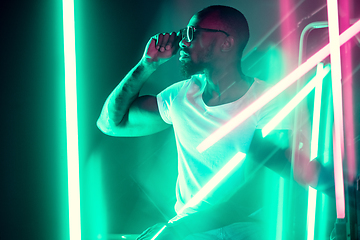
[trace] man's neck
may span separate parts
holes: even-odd
[[[236,67],[232,67],[234,68],[229,68],[218,71],[209,71],[204,74],[206,74],[207,84],[203,96],[204,101],[207,105],[214,106],[224,104],[235,101],[242,97],[246,93],[250,87],[253,81],[250,81]]]

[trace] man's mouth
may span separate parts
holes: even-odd
[[[180,55],[179,59],[180,61],[183,60],[190,60],[190,55],[187,53],[183,51],[180,51]]]

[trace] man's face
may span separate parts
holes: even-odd
[[[179,60],[181,64],[181,70],[183,74],[187,78],[195,74],[203,73],[207,69],[211,68],[216,60],[218,55],[218,39],[227,35],[212,32],[208,32],[200,30],[199,31],[195,31],[193,40],[189,43],[184,38],[180,43],[180,56]],[[211,16],[207,16],[202,19],[198,18],[197,15],[194,15],[189,22],[188,26],[199,27],[204,28],[215,29],[219,29],[219,22],[215,18]]]

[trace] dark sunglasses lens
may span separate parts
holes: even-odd
[[[181,30],[181,35],[182,39],[186,38],[187,40],[187,28],[185,28]]]

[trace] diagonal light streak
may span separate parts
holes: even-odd
[[[225,136],[243,122],[282,92],[306,73],[314,67],[321,61],[325,58],[330,54],[330,44],[328,44],[321,49],[288,75],[271,88],[265,93],[241,112],[236,115],[232,119],[217,130],[209,136],[201,143],[197,146],[197,150],[201,153],[203,152],[214,144],[219,140]],[[346,42],[354,36],[360,31],[360,19],[340,35],[340,46]]]
[[[182,207],[178,213],[178,215],[188,208],[191,207],[195,206],[207,196],[224,178],[237,166],[241,163],[242,163],[246,155],[246,154],[239,152],[218,172],[217,172],[215,176],[211,179],[209,181],[206,185],[201,188],[197,194],[193,197]]]
[[[156,239],[164,230],[167,226],[168,225],[164,225],[151,239],[152,240]]]
[[[236,155],[218,171],[199,191],[181,208],[175,217],[171,219],[168,223],[172,223],[175,222],[181,218],[181,215],[187,208],[195,206],[207,196],[225,177],[237,166],[241,163],[242,163],[245,158],[246,154],[239,152]],[[164,230],[167,226],[165,225],[150,239],[152,240],[156,239]]]
[[[316,86],[328,73],[330,70],[330,66],[326,66],[323,70],[321,63],[320,65],[317,69],[317,72],[314,78],[313,78],[308,82],[306,86],[297,93],[294,98],[289,101],[265,126],[262,130],[262,133],[263,137],[266,137],[284,118],[303,100]]]

